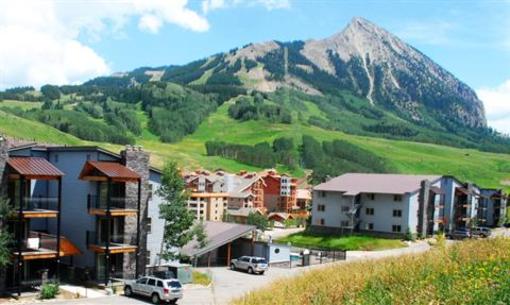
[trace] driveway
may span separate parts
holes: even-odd
[[[263,275],[251,275],[244,272],[234,271],[224,267],[217,267],[208,269],[213,279],[214,284],[207,288],[185,287],[184,298],[177,304],[188,305],[227,305],[232,299],[241,297],[246,293],[263,287],[278,279],[296,276],[310,270],[331,266],[333,264],[325,264],[306,267],[300,267],[291,269],[274,267],[269,270]],[[406,248],[370,252],[366,251],[351,251],[347,252],[347,260],[333,263],[335,264],[343,264],[351,261],[377,259],[387,257],[419,253],[424,252],[430,249],[429,245],[425,242],[421,241],[412,244]],[[117,304],[126,305],[133,305],[150,304],[149,300],[140,298],[128,298],[121,296],[112,296],[108,297],[65,301],[54,301],[48,304],[69,305],[113,305]],[[198,269],[204,273],[207,269]]]

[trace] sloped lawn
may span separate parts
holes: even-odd
[[[449,247],[439,246],[426,253],[384,259],[333,265],[325,268],[311,271],[293,279],[285,278],[268,284],[266,288],[249,294],[232,302],[232,305],[299,305],[303,304],[332,305],[342,304],[353,305],[462,305],[483,305],[510,304],[510,239],[496,238],[492,239],[463,241]]]

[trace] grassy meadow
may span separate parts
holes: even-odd
[[[385,159],[397,172],[413,174],[447,174],[454,175],[460,179],[474,182],[483,187],[503,187],[510,191],[510,155],[483,152],[471,149],[462,149],[432,144],[376,138],[352,135],[341,132],[321,129],[296,120],[291,124],[275,124],[264,120],[239,122],[229,117],[227,112],[230,103],[225,103],[200,124],[196,131],[179,142],[171,144],[160,142],[157,136],[151,133],[147,127],[148,117],[140,110],[138,117],[142,124],[143,130],[142,135],[137,138],[137,143],[152,153],[152,164],[159,167],[168,159],[176,160],[182,167],[189,169],[200,167],[212,170],[219,168],[230,171],[249,170],[261,170],[258,168],[216,156],[212,157],[206,156],[204,143],[209,140],[251,145],[265,141],[271,142],[278,137],[292,137],[298,145],[303,134],[312,136],[321,141],[326,140],[342,139],[366,149]],[[98,145],[118,152],[122,146],[105,143],[84,141],[44,124],[28,120],[0,111],[0,132],[9,136],[48,143]],[[41,105],[31,103],[12,101],[2,101],[0,106],[9,107],[37,107]],[[299,168],[292,170],[279,165],[277,170],[289,172],[298,177],[304,177],[304,170]],[[313,104],[307,103],[308,115],[324,116],[324,113]]]
[[[338,264],[307,272],[303,275],[292,279],[285,278],[271,283],[264,289],[250,293],[243,297],[232,302],[231,305],[300,305],[304,304],[331,305],[343,304],[350,305],[437,305],[441,304],[448,305],[497,305],[510,304],[510,239],[496,238],[497,239],[474,240],[458,243],[449,247],[440,246],[426,253],[371,261]]]
[[[293,246],[316,249],[324,248],[334,250],[356,251],[357,250],[363,251],[382,250],[405,247],[407,245],[400,240],[379,238],[368,236],[358,235],[344,236],[326,235],[303,232],[299,232],[276,240],[281,243],[286,243],[290,242]]]

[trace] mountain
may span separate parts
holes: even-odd
[[[80,85],[44,86],[38,91],[32,87],[11,88],[0,93],[0,132],[11,137],[64,144],[85,143],[117,148],[116,144],[139,144],[151,150],[158,165],[165,158],[177,159],[186,168],[204,167],[210,169],[222,168],[226,170],[255,169],[274,167],[302,176],[305,170],[313,170],[317,181],[346,171],[381,172],[385,171],[424,174],[446,173],[491,186],[501,186],[510,176],[509,159],[510,139],[487,127],[482,103],[471,89],[424,55],[388,32],[361,18],[356,18],[342,31],[326,39],[288,42],[272,41],[247,45],[179,66],[141,67],[135,70],[92,79]],[[505,154],[483,153],[488,151]]]
[[[371,104],[380,106],[411,122],[425,123],[431,119],[440,124],[452,121],[468,127],[486,127],[486,119],[483,105],[472,89],[420,52],[387,31],[362,18],[354,18],[344,30],[330,37],[320,40],[296,41],[288,43],[273,41],[248,45],[240,49],[236,49],[181,67],[169,68],[161,79],[188,84],[218,84],[241,85],[246,88],[264,92],[273,92],[281,88],[292,88],[312,95],[338,94],[338,91],[345,90],[365,99]]]

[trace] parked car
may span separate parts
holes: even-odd
[[[266,259],[261,257],[245,256],[239,257],[241,258],[231,260],[231,265],[230,265],[232,270],[242,270],[246,271],[251,274],[257,273],[262,275],[266,271],[268,270],[268,265]]]
[[[485,238],[491,236],[492,232],[490,228],[484,227],[478,227],[471,230],[472,236],[477,237],[481,237]]]
[[[177,301],[183,297],[183,291],[182,286],[178,279],[164,279],[152,276],[147,276],[136,280],[126,281],[124,288],[124,292],[125,296],[130,297],[134,295],[146,296],[151,298],[152,303],[158,304],[162,301],[172,304],[176,304]]]
[[[456,230],[455,230],[447,236],[450,237],[448,238],[459,240],[469,238],[473,237],[472,236],[471,232],[467,229],[458,229]]]

